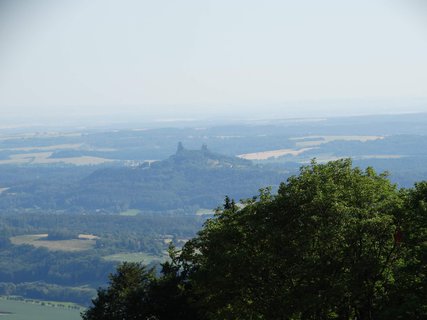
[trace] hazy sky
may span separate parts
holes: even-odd
[[[291,116],[328,108],[353,113],[358,105],[367,112],[385,111],[389,101],[392,111],[427,111],[427,5],[421,0],[168,0],[0,0],[0,109],[3,115],[57,115],[66,116],[108,114],[139,114],[144,115],[173,113],[176,117],[182,112],[253,112],[265,110]]]

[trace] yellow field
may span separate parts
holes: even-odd
[[[364,142],[374,140],[384,139],[384,136],[377,136],[347,135],[332,135],[328,136],[309,136],[294,138],[289,139],[295,141],[296,147],[313,147],[318,146],[322,144],[334,141],[357,141]]]
[[[48,164],[61,163],[77,165],[95,165],[104,163],[114,161],[114,160],[104,158],[88,156],[75,157],[65,158],[49,158],[54,152],[35,152],[37,153],[16,154],[10,156],[10,159],[4,160],[0,160],[0,165],[3,164]]]
[[[291,141],[295,141],[296,149],[281,149],[264,151],[262,152],[250,153],[238,155],[238,157],[249,160],[265,160],[273,158],[277,158],[285,155],[298,156],[307,151],[318,147],[319,145],[334,141],[358,141],[363,142],[375,140],[384,139],[384,136],[376,136],[342,135],[332,135],[330,136],[309,136],[290,138]]]
[[[0,188],[0,194],[8,190],[10,188]]]
[[[58,158],[49,158],[55,151],[68,150],[95,151],[105,152],[116,151],[116,149],[110,148],[98,148],[90,146],[84,143],[71,143],[67,144],[62,144],[42,145],[40,146],[34,145],[18,147],[13,147],[0,148],[0,151],[17,152],[26,152],[22,153],[11,154],[8,159],[4,159],[0,160],[0,165],[5,164],[55,164],[60,163],[76,165],[95,165],[113,161],[113,160],[100,157],[89,156]],[[46,132],[41,133],[33,133],[21,134],[10,136],[0,136],[0,140],[7,140],[21,138],[21,139],[42,138],[61,137],[80,136],[83,134],[78,132],[72,133]]]
[[[211,209],[204,209],[202,208],[197,210],[196,215],[202,216],[205,215],[213,215],[215,212],[215,210]]]
[[[74,150],[79,149],[84,145],[82,144],[61,144],[57,145],[45,146],[23,147],[9,148],[4,148],[0,149],[0,151],[6,151],[4,150],[15,151],[30,151],[37,150],[44,151],[65,150]]]
[[[135,253],[121,253],[110,255],[103,257],[104,259],[109,261],[128,262],[141,262],[145,264],[148,264],[152,262],[162,262],[166,261],[168,257],[167,253],[165,253],[161,256],[154,255],[147,253],[142,252],[139,252]]]
[[[10,240],[12,244],[19,245],[27,244],[36,247],[43,247],[53,251],[82,251],[91,249],[95,246],[97,237],[93,235],[79,235],[79,239],[61,240],[45,240],[49,234],[34,234],[32,235],[24,235],[12,237],[11,236]]]
[[[241,158],[249,160],[266,160],[271,158],[275,158],[286,155],[298,156],[306,151],[313,149],[311,148],[303,148],[301,149],[283,149],[266,151],[262,152],[250,153],[238,155],[239,158]]]

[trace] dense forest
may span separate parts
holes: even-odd
[[[423,319],[427,317],[426,291],[427,225],[427,182],[421,182],[409,189],[399,189],[389,181],[387,174],[377,174],[371,167],[364,170],[352,166],[351,160],[340,160],[323,164],[312,163],[280,185],[277,194],[272,194],[269,189],[262,189],[258,197],[243,202],[243,207],[239,207],[227,197],[222,210],[206,222],[202,230],[181,249],[170,248],[170,261],[163,264],[162,275],[156,276],[153,270],[140,264],[124,263],[110,277],[109,287],[99,290],[93,304],[83,315],[84,320],[111,319],[350,319]]]

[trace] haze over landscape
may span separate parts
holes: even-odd
[[[219,116],[250,118],[323,116],[426,111],[427,55],[427,11],[425,3],[416,0],[302,1],[266,1],[261,5],[256,1],[154,1],[71,1],[35,0],[19,1],[1,0],[0,5],[0,106],[3,124],[23,122],[27,124],[60,121],[126,121],[135,117],[151,119],[163,118],[196,119]]]

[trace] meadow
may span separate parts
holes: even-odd
[[[163,255],[155,255],[147,253],[141,252],[132,253],[121,253],[109,255],[104,257],[104,259],[108,261],[127,262],[142,262],[145,264],[157,263],[164,262],[168,257],[167,253],[163,253]]]
[[[84,309],[76,305],[67,303],[62,303],[43,301],[25,299],[0,297],[0,318],[7,320],[59,320],[57,319],[66,320],[76,320],[80,319],[80,312]]]
[[[35,247],[43,247],[53,251],[55,250],[64,251],[82,251],[91,249],[95,246],[96,242],[95,238],[90,235],[79,235],[79,239],[57,240],[45,240],[49,234],[33,234],[31,235],[23,235],[12,237],[10,239],[11,243],[15,245],[22,245],[26,244],[31,245]]]

